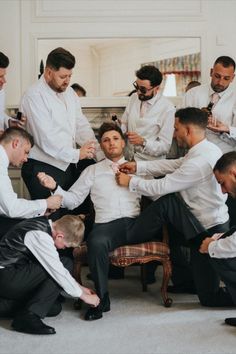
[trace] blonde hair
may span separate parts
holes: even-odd
[[[65,241],[67,242],[69,248],[70,247],[75,247],[79,246],[82,242],[84,237],[84,232],[85,228],[83,220],[85,219],[84,215],[66,215],[55,221],[55,227],[58,232],[59,230],[63,232]]]

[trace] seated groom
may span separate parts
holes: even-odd
[[[56,189],[56,183],[53,178],[43,173],[39,173],[38,177],[43,186],[56,191],[54,192],[63,196],[62,207],[70,209],[74,209],[82,203],[89,193],[94,206],[95,214],[95,223],[92,230],[88,236],[87,242],[88,250],[88,262],[92,277],[95,283],[95,288],[101,300],[99,307],[90,307],[85,315],[85,320],[94,320],[99,319],[103,316],[103,312],[110,311],[110,304],[108,288],[109,252],[128,243],[127,235],[140,211],[140,193],[132,193],[126,188],[120,187],[116,182],[115,175],[119,169],[119,165],[125,162],[123,155],[125,144],[124,136],[120,128],[115,123],[103,123],[98,132],[100,145],[106,157],[103,161],[88,167],[84,170],[79,178],[69,190],[65,191],[58,186]]]

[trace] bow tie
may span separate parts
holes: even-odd
[[[118,172],[119,172],[119,163],[115,162],[112,162],[110,166],[111,166],[112,169],[115,174]]]

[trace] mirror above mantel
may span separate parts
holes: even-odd
[[[77,62],[72,74],[71,84],[77,82],[86,89],[88,97],[102,97],[127,96],[129,92],[133,90],[132,83],[135,79],[135,72],[141,65],[149,63],[159,66],[159,68],[165,75],[165,79],[173,73],[177,79],[175,82],[178,86],[176,92],[169,94],[165,92],[167,80],[163,81],[162,89],[167,96],[181,96],[184,91],[184,84],[194,79],[201,80],[200,48],[201,44],[200,38],[194,37],[178,37],[154,38],[150,37],[148,38],[101,38],[93,39],[89,38],[85,39],[80,38],[66,39],[47,39],[42,38],[37,40],[37,71],[39,71],[41,59],[45,63],[48,53],[56,47],[63,47],[71,52],[76,58]],[[179,80],[179,73],[186,76],[183,82]]]

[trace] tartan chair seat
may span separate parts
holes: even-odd
[[[109,254],[110,259],[110,263],[116,266],[122,267],[126,267],[132,264],[141,264],[141,279],[143,291],[147,291],[146,275],[146,271],[145,264],[152,261],[157,261],[162,264],[163,268],[163,276],[162,281],[161,292],[164,304],[166,307],[170,307],[172,303],[172,299],[169,298],[167,294],[167,288],[168,284],[171,274],[171,264],[169,256],[169,247],[167,243],[163,242],[147,242],[139,244],[121,246]],[[87,263],[87,247],[84,242],[80,247],[75,248],[73,253],[74,257],[74,276],[77,281],[82,285],[81,276],[81,267]]]

